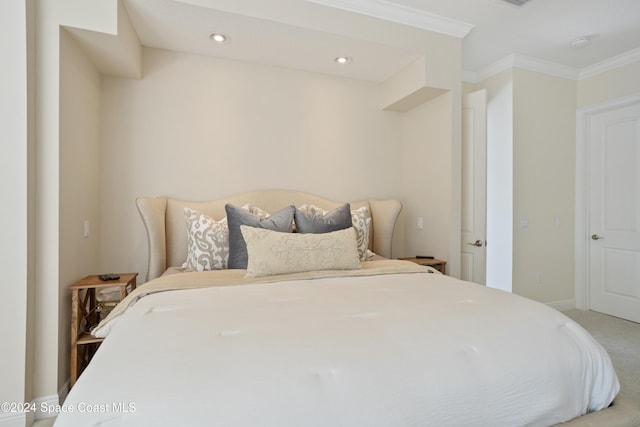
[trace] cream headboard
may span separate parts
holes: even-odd
[[[224,199],[200,202],[193,202],[161,197],[155,198],[142,197],[137,199],[136,203],[147,232],[149,249],[148,280],[160,276],[168,267],[181,265],[187,257],[187,239],[183,209],[188,207],[218,220],[226,217],[225,204],[229,203],[240,206],[248,203],[270,212],[274,212],[289,205],[313,204],[326,210],[334,209],[343,203],[329,200],[313,194],[288,190],[260,190],[233,195]],[[370,207],[372,222],[369,245],[370,249],[377,254],[387,258],[391,258],[393,231],[402,206],[398,200],[372,200],[350,203],[352,210],[366,205]]]

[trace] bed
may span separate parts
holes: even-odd
[[[92,333],[106,339],[65,400],[54,426],[179,426],[548,426],[566,422],[570,426],[637,426],[639,420],[632,404],[614,399],[620,386],[607,352],[579,325],[552,308],[518,296],[445,276],[430,268],[392,259],[393,230],[402,205],[397,200],[373,200],[344,204],[306,193],[281,190],[262,190],[202,203],[163,198],[143,198],[136,200],[149,238],[149,266],[146,283],[124,299]],[[201,230],[204,218],[212,228],[227,220],[229,254],[223,254],[230,267],[238,250],[233,248],[240,228],[246,253],[245,268],[211,269],[220,259],[197,256],[192,264],[194,230]],[[295,233],[277,229],[293,209]],[[316,231],[345,221],[346,212],[351,213],[351,227]]]

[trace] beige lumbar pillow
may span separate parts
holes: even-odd
[[[337,270],[360,269],[360,262],[356,238],[356,234],[353,227],[329,233],[313,234],[285,233],[243,225],[240,229],[246,243],[248,260],[246,277],[253,277],[321,270]]]
[[[374,254],[368,250],[369,242],[369,238],[372,218],[371,217],[369,206],[364,206],[355,210],[351,210],[352,224],[356,233],[356,235],[360,261],[368,261]],[[322,217],[330,213],[329,212],[314,205],[310,205],[304,204],[296,210],[306,213],[310,215]]]

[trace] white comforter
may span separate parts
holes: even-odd
[[[548,426],[609,406],[620,387],[607,353],[583,328],[552,308],[514,295],[437,274],[415,273],[343,278],[329,278],[163,292],[144,297],[122,314],[88,367],[69,394],[55,427],[90,426],[413,426]]]

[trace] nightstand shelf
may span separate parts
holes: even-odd
[[[107,281],[103,281],[96,275],[91,275],[86,277],[70,286],[72,300],[71,327],[71,359],[70,388],[74,385],[76,380],[93,356],[103,339],[92,336],[90,332],[102,319],[106,310],[110,308],[136,288],[136,281],[137,273],[119,274],[120,279]],[[119,297],[117,301],[112,301],[104,304],[98,301],[96,293],[99,289],[114,288],[119,288]]]
[[[409,258],[399,258],[400,260],[404,260],[409,261],[425,266],[430,266],[439,271],[443,274],[445,274],[446,268],[446,261],[438,259],[432,258],[419,258],[411,257]]]

